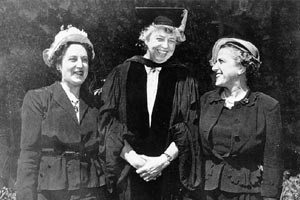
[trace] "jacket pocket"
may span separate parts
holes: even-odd
[[[229,165],[229,170],[227,171],[227,175],[228,177],[234,185],[238,185],[242,187],[248,187],[246,188],[252,187],[256,187],[260,185],[261,183],[262,177],[262,173],[260,169],[258,167],[256,170],[252,171],[249,169],[242,167],[238,169],[233,168],[230,166]]]
[[[99,185],[100,170],[99,172],[100,169],[98,168],[100,165],[98,161],[93,159],[90,159],[89,162],[81,162],[80,165],[80,169],[81,185],[87,187],[91,188],[92,187],[99,187],[100,183]]]
[[[67,184],[67,180],[66,169],[67,169],[66,164],[66,159],[62,157],[58,156],[42,156],[41,159],[39,172],[38,177],[38,190],[59,190],[68,188]]]

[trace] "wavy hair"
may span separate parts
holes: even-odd
[[[237,63],[239,63],[246,68],[246,74],[247,82],[248,84],[252,84],[260,75],[259,71],[261,63],[260,61],[255,58],[252,54],[246,51],[244,51],[239,48],[238,48],[230,43],[226,43],[220,47],[220,49],[225,48],[230,48],[235,52],[236,52],[234,59]]]

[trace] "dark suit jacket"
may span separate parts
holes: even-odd
[[[18,161],[17,188],[17,195],[18,199],[27,200],[33,200],[37,199],[37,192],[41,190],[60,190],[64,189],[71,190],[78,189],[82,187],[86,188],[97,187],[105,183],[101,178],[102,171],[98,157],[99,145],[99,135],[97,129],[97,123],[98,109],[84,96],[80,97],[80,123],[78,122],[73,106],[58,81],[50,86],[39,89],[29,91],[26,95],[23,102],[22,111],[21,153]],[[69,155],[64,153],[67,151],[79,152],[77,156],[73,154]]]
[[[206,164],[205,171],[205,190],[213,190],[217,188],[227,192],[238,193],[260,193],[265,197],[279,197],[281,184],[283,163],[282,160],[282,144],[280,107],[278,101],[265,94],[258,92],[250,92],[248,98],[236,105],[239,110],[238,115],[233,119],[231,141],[226,143],[231,143],[231,147],[226,157],[222,156],[213,150],[212,144],[210,138],[212,129],[219,118],[225,102],[220,97],[221,90],[218,89],[207,93],[201,97],[200,133]]]

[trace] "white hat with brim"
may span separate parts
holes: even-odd
[[[55,37],[55,39],[51,46],[43,51],[43,59],[46,65],[50,67],[53,65],[53,57],[56,51],[63,45],[69,42],[73,42],[82,44],[86,44],[91,48],[92,52],[92,60],[95,57],[94,48],[91,42],[88,38],[86,32],[80,30],[70,25],[66,28],[68,29],[63,30],[63,26],[60,28],[62,29]]]
[[[259,63],[261,63],[260,59],[260,55],[258,50],[256,47],[256,46],[249,42],[241,39],[235,38],[222,38],[218,40],[217,40],[214,45],[212,51],[212,61],[215,62],[219,51],[222,47],[222,46],[226,44],[230,44],[241,50],[245,52],[248,52],[253,58],[255,60]]]

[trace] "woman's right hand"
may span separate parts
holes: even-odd
[[[124,141],[124,146],[120,155],[123,159],[127,161],[130,165],[136,169],[138,169],[145,165],[147,161],[143,157],[143,155],[140,155],[135,152],[129,143],[125,140]]]
[[[130,165],[136,169],[138,169],[142,167],[146,164],[147,161],[144,159],[143,159],[142,155],[136,154],[136,152],[131,152],[133,153],[129,156],[130,158],[126,161],[128,161]]]
[[[159,176],[162,174],[163,169],[167,167],[170,163],[167,156],[165,154],[161,154],[163,155],[155,157],[143,156],[142,154],[142,156],[145,160],[147,163],[142,167],[136,170],[137,174],[139,174],[141,178],[142,178],[146,181],[154,180]]]

